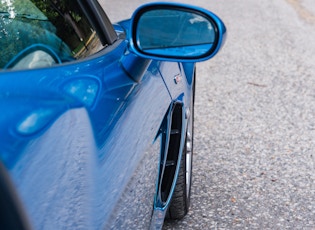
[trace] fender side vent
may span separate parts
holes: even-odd
[[[176,171],[178,165],[178,161],[181,141],[182,131],[182,118],[183,120],[182,103],[175,103],[172,108],[168,123],[168,129],[170,129],[169,136],[170,137],[165,139],[169,141],[167,145],[168,147],[164,154],[164,158],[161,162],[161,171],[159,184],[160,200],[163,206],[168,202],[172,189],[174,182]]]

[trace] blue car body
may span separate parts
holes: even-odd
[[[205,60],[217,53],[224,40],[225,30],[223,23],[213,14],[219,36],[215,49],[209,54],[189,59],[182,57],[167,57],[168,52],[156,55],[141,51],[141,47],[134,47],[138,12],[130,19],[117,24],[113,27],[117,35],[116,40],[96,53],[80,60],[75,60],[62,54],[58,54],[58,50],[49,50],[56,64],[52,66],[28,69],[10,70],[11,67],[20,62],[21,56],[35,49],[46,51],[50,47],[38,41],[9,59],[0,74],[0,128],[1,188],[4,194],[10,198],[0,201],[11,207],[1,211],[2,219],[15,218],[15,222],[24,228],[45,229],[126,229],[161,228],[174,191],[185,141],[185,134],[187,127],[187,111],[191,107],[194,90],[195,62]],[[163,164],[169,147],[170,119],[176,120],[180,129],[176,157],[176,164],[166,198],[160,198],[159,191]],[[159,3],[151,6],[185,7],[211,14],[203,9],[177,4]],[[143,11],[148,4],[137,11]],[[68,49],[63,45],[63,51]]]

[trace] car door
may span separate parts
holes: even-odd
[[[106,223],[105,228],[148,228],[150,223],[156,190],[159,169],[160,153],[162,146],[162,142],[160,132],[160,128],[169,106],[172,101],[158,70],[158,62],[152,62],[144,72],[141,80],[137,83],[133,83],[133,88],[129,91],[127,96],[116,113],[109,130],[104,132],[100,130],[100,135],[104,135],[103,143],[98,143],[99,147],[98,161],[100,165],[97,175],[98,195],[98,202],[102,201],[98,211],[103,215],[101,219]],[[103,105],[106,105],[105,100]]]
[[[11,138],[11,144],[15,144],[15,157],[8,157],[6,163],[14,182],[17,186],[17,191],[34,227],[40,229],[46,226],[51,226],[54,230],[66,226],[77,227],[79,224],[88,228],[92,227],[113,226],[128,222],[127,220],[138,220],[137,227],[143,221],[148,226],[152,212],[158,174],[161,144],[161,140],[158,134],[161,124],[170,104],[171,99],[158,69],[158,62],[151,62],[142,74],[141,80],[137,83],[127,75],[120,67],[120,59],[125,47],[123,41],[117,41],[116,48],[109,52],[105,51],[95,58],[89,60],[54,68],[50,70],[42,70],[40,75],[34,76],[32,70],[27,76],[11,72],[3,79],[20,81],[19,87],[24,88],[24,94],[13,97],[10,93],[6,100],[12,103],[17,97],[22,101],[31,104],[27,111],[32,115],[22,114],[22,125],[15,124],[15,136]],[[47,124],[41,130],[22,132],[28,124],[28,120],[37,112],[45,117],[55,104],[42,96],[51,92],[63,101],[56,104],[58,113],[53,116],[48,116]],[[85,106],[77,100],[79,96],[84,97],[77,92],[73,98],[67,98],[67,93],[77,87],[93,88],[94,84],[98,84],[98,89],[93,103]],[[34,101],[33,97],[40,89],[39,98]],[[40,125],[32,124],[34,129]]]
[[[99,48],[94,52],[80,52],[81,58],[76,61],[69,59],[67,63],[46,68],[36,66],[29,70],[22,66],[26,59],[39,50],[52,56],[58,53],[44,45],[37,45],[38,40],[42,43],[45,39],[36,39],[36,44],[21,48],[21,52],[12,51],[9,63],[4,65],[8,70],[1,74],[1,108],[3,112],[0,116],[1,132],[1,157],[17,193],[17,203],[22,206],[32,227],[39,229],[83,228],[88,229],[121,226],[132,221],[138,226],[149,226],[151,217],[158,175],[161,144],[160,128],[171,101],[170,97],[158,68],[159,62],[150,60],[145,62],[133,55],[125,52],[127,48],[124,38],[118,39],[111,35],[107,46],[98,45],[97,33],[91,33],[92,45]],[[108,30],[113,30],[104,17],[103,26]],[[134,65],[142,71],[130,71]],[[18,66],[23,70],[14,70]],[[59,58],[51,58],[58,62]],[[95,27],[100,30],[101,26]]]

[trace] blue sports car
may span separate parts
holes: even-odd
[[[195,72],[195,63],[212,58],[224,43],[226,32],[223,22],[213,13],[197,7],[174,3],[152,3],[141,6],[134,13],[131,19],[112,24],[97,0],[9,0],[0,2],[0,43],[2,50],[0,58],[0,203],[0,229],[161,229],[165,218],[180,219],[189,211],[192,172]]]

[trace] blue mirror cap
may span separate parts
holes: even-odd
[[[139,56],[143,58],[166,61],[187,62],[198,62],[205,61],[215,56],[224,44],[226,39],[227,32],[224,24],[220,18],[213,13],[205,9],[198,7],[190,5],[177,3],[159,2],[154,2],[156,3],[151,3],[140,6],[134,13],[131,19],[131,25],[130,32],[128,37],[129,43],[129,47],[130,51]],[[174,10],[178,11],[189,12],[204,17],[210,21],[214,25],[215,33],[216,37],[211,49],[199,56],[181,55],[168,55],[168,51],[163,52],[161,48],[161,52],[153,54],[145,51],[140,47],[138,39],[137,31],[139,23],[141,16],[148,12],[152,10],[160,10]]]

